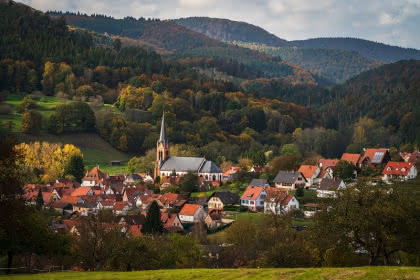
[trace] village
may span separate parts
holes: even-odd
[[[67,179],[59,179],[49,184],[25,184],[24,189],[24,197],[29,204],[55,211],[56,216],[51,227],[57,232],[77,234],[79,221],[87,216],[96,215],[101,211],[111,211],[115,219],[108,226],[120,228],[121,232],[133,237],[142,236],[142,229],[152,203],[157,203],[160,210],[160,216],[165,232],[172,233],[190,233],[196,224],[205,225],[209,232],[219,232],[241,217],[259,217],[263,215],[293,215],[296,230],[304,230],[317,211],[326,210],[323,201],[336,198],[339,192],[356,183],[359,178],[369,171],[369,184],[378,185],[415,179],[418,174],[417,166],[420,161],[420,152],[400,153],[401,162],[392,161],[388,148],[365,148],[362,154],[344,153],[340,159],[320,159],[317,165],[302,165],[296,170],[280,170],[272,181],[264,179],[264,166],[255,166],[249,171],[241,170],[241,166],[232,166],[223,171],[216,164],[203,158],[185,157],[171,157],[169,139],[167,138],[165,121],[163,116],[160,137],[157,143],[155,169],[153,174],[135,174],[108,175],[97,166],[88,171],[80,183]],[[197,187],[198,192],[173,192],[173,187],[183,183],[187,177],[198,182],[193,182]],[[240,185],[239,189],[231,189],[232,184]],[[244,177],[251,179],[242,184]],[[347,167],[347,174],[340,165]]]

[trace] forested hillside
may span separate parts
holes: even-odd
[[[377,42],[354,38],[317,38],[313,39],[294,41],[289,42],[290,45],[302,48],[309,48],[338,49],[358,52],[361,56],[385,62],[395,62],[400,60],[415,59],[420,59],[420,50],[399,47],[397,46],[392,46]]]
[[[331,116],[336,116],[342,123],[351,123],[359,119],[360,116],[366,116],[379,121],[392,132],[398,132],[403,141],[412,142],[420,140],[420,61],[416,60],[407,60],[385,65],[379,68],[365,72],[350,80],[343,85],[335,87],[331,92],[331,96],[335,98],[322,111]]]
[[[288,46],[288,41],[279,38],[275,35],[268,32],[260,27],[244,22],[234,21],[226,19],[203,17],[190,17],[188,18],[181,18],[173,21],[178,24],[213,38],[227,42],[244,42],[260,44],[278,47],[284,47]]]
[[[289,48],[281,48],[250,44],[239,44],[242,46],[250,48],[274,56],[279,56],[284,60],[289,61],[309,70],[312,73],[322,77],[334,83],[341,83],[357,75],[362,72],[375,68],[383,64],[382,62],[364,57],[359,55],[357,52],[334,49],[306,49],[293,47]]]

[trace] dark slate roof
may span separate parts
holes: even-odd
[[[229,205],[238,204],[239,202],[239,197],[237,194],[227,191],[225,192],[214,192],[209,198],[209,199],[212,197],[217,197],[222,201],[224,205]]]
[[[128,175],[126,179],[132,181],[138,181],[142,180],[142,177],[138,174],[133,173],[133,174]]]
[[[168,140],[166,134],[167,134],[166,131],[165,117],[163,112],[163,114],[161,124],[160,139],[159,137],[158,143],[165,143],[163,144],[167,143]]]
[[[125,221],[128,225],[143,225],[145,222],[145,216],[143,215],[128,215],[123,217]]]
[[[203,165],[201,169],[200,170],[201,173],[222,173],[221,169],[213,162],[211,161],[206,161]]]
[[[279,172],[275,178],[274,181],[276,183],[284,183],[291,184],[295,183],[299,175],[301,175],[300,172],[294,171],[279,171]]]
[[[190,157],[171,157],[165,161],[162,165],[160,169],[162,171],[172,171],[174,170],[180,172],[198,172],[201,166],[204,164],[205,160],[204,158]]]
[[[266,187],[264,186],[269,185],[267,180],[265,179],[252,179],[252,180],[249,184],[249,186],[257,186]]]
[[[342,180],[333,179],[325,178],[321,180],[319,189],[322,190],[326,190],[335,191],[337,190],[339,186],[342,181]]]

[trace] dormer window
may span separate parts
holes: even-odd
[[[407,170],[405,168],[401,168],[401,171],[404,172]]]
[[[390,171],[393,169],[390,167],[388,167],[387,170]]]

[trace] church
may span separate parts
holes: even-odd
[[[161,124],[161,128],[159,140],[157,142],[156,155],[156,159],[154,173],[155,178],[159,176],[161,178],[165,176],[171,176],[175,172],[177,176],[183,176],[190,172],[200,177],[204,178],[205,181],[222,181],[223,175],[222,171],[214,162],[206,160],[204,157],[170,157],[170,148],[169,141],[167,137],[165,119],[163,113]]]

